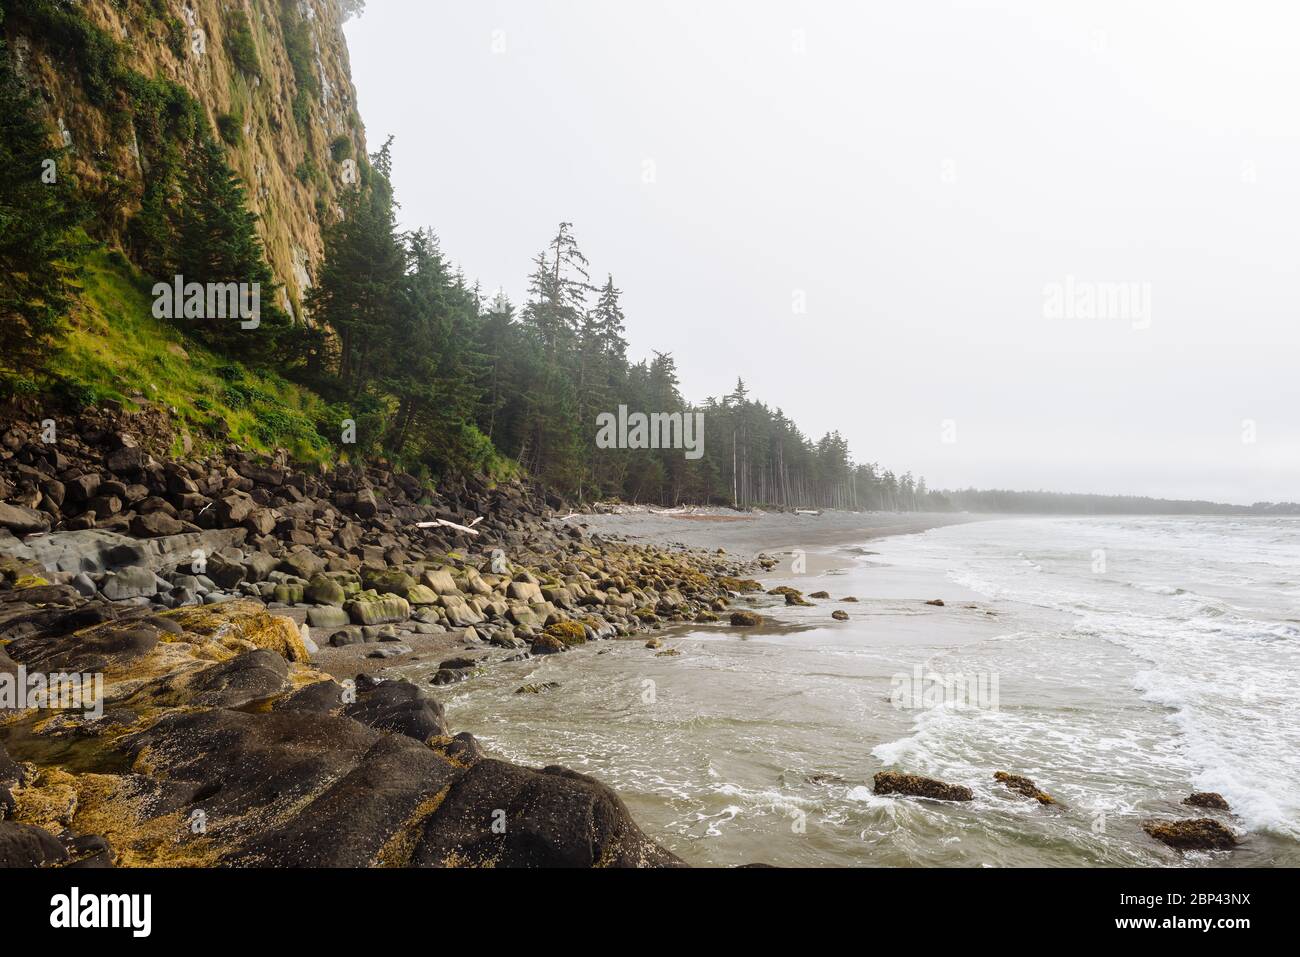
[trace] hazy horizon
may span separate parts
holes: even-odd
[[[347,27],[352,67],[371,149],[395,135],[394,181],[405,227],[430,226],[467,277],[522,304],[532,260],[562,221],[569,221],[598,281],[611,272],[624,294],[632,356],[673,352],[689,400],[727,394],[741,375],[755,397],[782,409],[812,438],[838,428],[859,460],[925,476],[932,488],[1029,488],[1247,503],[1300,499],[1300,427],[1291,400],[1300,272],[1300,121],[1285,91],[1300,88],[1300,66],[1279,23],[1300,24],[1296,11],[1278,5],[1180,6],[1174,15],[1115,3],[975,9],[958,3],[863,9],[859,4],[661,3],[635,8],[577,0],[460,5],[375,0]],[[1132,283],[1133,315],[1053,318],[1062,289],[1106,295],[1105,283]]]

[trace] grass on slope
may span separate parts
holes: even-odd
[[[198,448],[224,443],[216,435],[225,430],[230,441],[261,453],[284,447],[297,462],[320,462],[335,458],[336,450],[326,435],[338,436],[342,415],[314,393],[269,372],[252,370],[212,352],[170,323],[153,317],[151,296],[141,277],[120,254],[98,250],[87,258],[81,280],[82,294],[65,339],[48,365],[56,390],[75,405],[86,405],[108,398],[118,400],[128,409],[150,404],[170,409],[176,428],[187,425]]]

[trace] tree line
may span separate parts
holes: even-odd
[[[404,461],[419,460],[436,470],[497,467],[504,458],[567,500],[592,501],[609,498],[666,505],[683,503],[856,508],[916,509],[933,505],[924,480],[853,462],[844,438],[833,432],[815,440],[805,435],[782,411],[752,397],[742,380],[729,394],[692,405],[681,394],[674,356],[660,352],[636,362],[629,358],[622,293],[612,275],[596,276],[569,223],[563,222],[533,261],[525,301],[519,308],[503,294],[488,297],[450,266],[432,232],[400,230],[397,223],[390,140],[365,163],[357,185],[343,198],[341,215],[324,229],[325,260],[306,303],[315,328],[303,335],[300,376],[328,398],[355,407],[359,445]],[[597,441],[597,417],[619,410],[704,419],[702,453],[689,458],[681,447],[601,446]]]

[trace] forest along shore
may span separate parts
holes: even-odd
[[[642,636],[666,623],[729,620],[731,600],[760,566],[721,555],[609,539],[555,517],[533,490],[518,484],[486,485],[467,478],[438,490],[400,471],[344,465],[312,475],[279,461],[259,461],[234,448],[175,461],[167,453],[178,445],[165,415],[105,409],[56,421],[56,444],[38,415],[4,428],[0,483],[0,865],[571,865],[674,866],[682,862],[643,835],[616,794],[598,781],[556,767],[536,771],[490,758],[471,735],[450,730],[435,686],[468,680],[503,660],[558,654],[586,642]],[[396,669],[425,657],[439,665],[423,686],[399,678]],[[505,831],[490,827],[496,810],[506,813]],[[42,694],[57,675],[61,694]]]

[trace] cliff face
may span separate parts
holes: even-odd
[[[269,266],[283,287],[282,304],[296,317],[302,317],[301,301],[322,258],[321,224],[365,149],[364,132],[357,112],[338,0],[84,0],[78,3],[44,0],[46,8],[91,27],[78,35],[110,38],[119,45],[125,66],[150,80],[172,81],[196,98],[215,134],[225,144],[227,161],[247,186],[248,204],[258,215]],[[122,96],[95,90],[94,58],[85,51],[102,44],[102,39],[77,48],[24,12],[24,3],[13,4],[3,27],[22,73],[39,93],[50,123],[68,148],[68,164],[87,194],[97,197],[98,228],[109,241],[122,241],[128,219],[139,207],[149,172],[134,117],[121,115]]]

